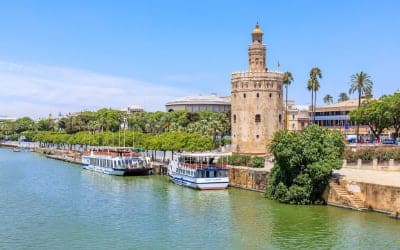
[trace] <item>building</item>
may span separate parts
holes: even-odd
[[[132,105],[126,108],[121,110],[121,111],[125,112],[129,114],[137,112],[144,112],[144,108],[140,106],[136,105]]]
[[[263,34],[258,23],[252,32],[252,42],[248,48],[248,72],[233,72],[231,78],[231,112],[232,134],[232,148],[233,152],[249,154],[257,154],[262,155],[267,154],[267,143],[272,137],[273,133],[284,128],[284,120],[283,91],[283,73],[279,72],[272,72],[267,69],[266,47],[262,42]]]
[[[288,131],[294,131],[299,132],[301,131],[309,125],[310,120],[309,109],[308,105],[295,105],[295,102],[292,100],[288,100],[288,104],[287,117],[286,116],[287,121],[288,121],[286,125]]]
[[[16,118],[12,117],[11,117],[0,115],[0,122],[11,121],[16,121]]]
[[[357,109],[358,105],[358,99],[353,99],[341,102],[322,106],[316,106],[315,117],[315,123],[321,126],[326,128],[339,130],[340,132],[348,138],[355,137],[356,133],[356,123],[351,121],[349,113],[353,110]],[[370,133],[369,127],[366,125],[359,125],[359,135],[365,138],[369,137]]]
[[[196,112],[209,110],[215,112],[226,112],[230,110],[231,106],[230,101],[230,97],[218,97],[215,93],[210,95],[201,95],[189,96],[180,98],[167,102],[165,106],[167,111],[172,111],[185,110],[191,112]]]

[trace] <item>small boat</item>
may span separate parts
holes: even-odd
[[[105,150],[95,151],[91,150],[90,153],[86,153],[82,155],[82,167],[85,169],[106,174],[123,176],[126,175],[147,175],[152,173],[152,169],[150,159],[141,155],[140,153],[124,150]]]
[[[228,187],[229,181],[227,174],[227,158],[229,154],[213,153],[182,153],[174,160],[169,164],[168,171],[172,182],[173,182],[179,185],[185,186],[196,189],[205,190],[211,190],[224,189]]]
[[[14,149],[13,147],[13,152],[21,152],[21,149],[17,147],[15,147]]]

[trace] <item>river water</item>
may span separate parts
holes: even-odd
[[[259,193],[231,188],[223,191],[197,191],[172,184],[164,176],[122,177],[110,176],[83,170],[79,166],[45,158],[35,153],[21,152],[13,152],[8,149],[0,148],[0,249],[316,249],[400,249],[400,221],[391,219],[385,215],[371,212],[359,212],[327,206],[294,206],[281,204],[266,199]]]

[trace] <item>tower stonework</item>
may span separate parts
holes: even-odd
[[[252,33],[252,42],[248,48],[248,60],[249,66],[247,72],[233,72],[231,78],[231,113],[232,135],[232,151],[236,153],[240,153],[256,155],[264,155],[268,153],[267,146],[268,141],[272,138],[273,133],[284,128],[283,86],[283,73],[279,72],[270,72],[266,67],[267,63],[266,58],[266,47],[262,42],[263,34],[257,22],[257,24]]]

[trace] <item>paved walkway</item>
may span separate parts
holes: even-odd
[[[400,187],[400,172],[396,171],[387,171],[369,170],[351,169],[347,168],[343,168],[334,172],[337,173],[343,176],[347,179],[362,182],[390,186]]]

